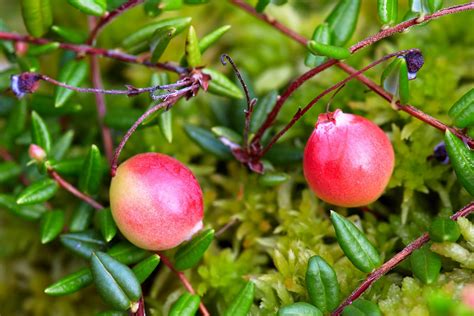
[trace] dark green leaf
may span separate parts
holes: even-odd
[[[105,209],[99,210],[97,216],[98,216],[98,220],[101,233],[103,237],[106,242],[110,242],[113,239],[117,232],[117,227],[111,213],[110,209],[106,208],[108,209]]]
[[[351,54],[348,48],[341,47],[319,43],[315,41],[308,41],[307,48],[314,54],[328,57],[336,59],[343,59],[348,58]]]
[[[134,264],[145,258],[151,254],[147,251],[137,247],[128,242],[120,242],[113,246],[107,253],[116,259],[120,262],[127,265]]]
[[[132,307],[132,304],[138,301],[141,296],[141,286],[131,269],[105,253],[101,252],[93,252],[91,258],[91,266],[93,277],[99,293],[104,300],[114,308],[120,310],[126,310]]]
[[[370,301],[362,299],[358,299],[355,301],[350,305],[345,308],[342,313],[342,316],[382,316],[382,314],[378,306],[374,303]]]
[[[331,43],[330,31],[329,27],[327,23],[322,23],[324,24],[319,25],[314,31],[312,38],[313,41],[323,44],[327,45]],[[308,52],[305,59],[305,65],[309,67],[316,67],[318,66],[327,60],[327,57],[312,54],[311,52]]]
[[[106,0],[67,0],[68,3],[77,9],[86,14],[97,16],[101,16],[105,14],[107,7]]]
[[[231,26],[230,25],[226,25],[217,29],[206,35],[199,40],[199,49],[202,55],[209,47],[220,39],[226,32],[230,30]]]
[[[457,127],[464,128],[474,125],[474,88],[471,89],[458,100],[450,109],[448,113],[451,118],[453,118],[454,123]]]
[[[168,110],[164,111],[159,115],[158,122],[160,129],[161,132],[165,138],[169,143],[172,143],[173,134],[172,125],[172,111]]]
[[[258,1],[255,7],[256,11],[260,13],[264,11],[268,4],[270,4],[271,1],[269,0],[258,0]]]
[[[259,177],[259,183],[264,186],[271,187],[276,186],[285,182],[289,180],[289,178],[290,178],[288,174],[281,172],[277,172],[279,173],[266,173],[263,175]]]
[[[182,271],[193,267],[198,264],[214,238],[214,229],[206,229],[200,233],[191,240],[185,244],[180,246],[175,255],[175,268]]]
[[[19,205],[29,205],[36,204],[47,201],[55,195],[58,189],[58,185],[57,182],[51,179],[44,179],[34,183],[29,186],[18,195],[16,202]]]
[[[203,149],[215,155],[220,158],[224,159],[228,159],[232,157],[228,148],[217,139],[214,136],[211,132],[202,128],[188,124],[184,126],[186,134],[197,144]]]
[[[74,135],[74,131],[73,130],[69,130],[69,131],[62,135],[60,139],[54,144],[51,150],[51,155],[53,159],[57,160],[61,160],[64,156],[67,151],[70,147],[72,143]]]
[[[456,222],[448,218],[437,218],[431,223],[429,231],[430,239],[436,242],[456,242],[459,238],[461,233],[459,227]]]
[[[52,10],[50,0],[20,0],[22,14],[24,23],[29,34],[35,37],[40,37],[46,34],[53,22]]]
[[[60,43],[58,42],[53,42],[46,44],[37,46],[33,46],[29,48],[27,53],[28,53],[29,56],[38,56],[52,52],[56,50],[60,47]]]
[[[58,77],[58,81],[68,84],[72,86],[78,86],[86,79],[88,72],[88,66],[86,60],[75,61],[77,60],[70,60],[60,69]],[[74,91],[61,87],[57,87],[55,93],[55,107],[60,107],[64,105],[74,93]]]
[[[435,282],[438,278],[440,272],[441,266],[441,261],[440,256],[430,251],[427,247],[425,247],[416,250],[411,254],[410,259],[411,265],[414,276],[421,280],[424,284],[431,284]]]
[[[80,44],[85,42],[87,38],[87,34],[74,29],[55,25],[51,27],[52,31],[67,41],[71,43],[73,43]]]
[[[19,165],[12,161],[8,161],[0,163],[0,183],[6,182],[7,181],[20,175],[22,171],[21,167]]]
[[[331,33],[331,44],[338,46],[341,46],[347,43],[350,39],[355,30],[359,14],[360,8],[360,0],[340,0],[326,20],[329,26]]]
[[[403,104],[407,104],[409,96],[408,76],[408,72],[406,62],[404,58],[396,58],[384,71],[382,75],[382,84],[383,88],[394,96],[398,100]]]
[[[148,16],[153,17],[158,15],[162,12],[161,5],[162,0],[145,0],[144,3],[144,8],[145,12]]]
[[[43,120],[37,113],[33,111],[32,113],[31,120],[32,126],[31,130],[32,142],[37,145],[44,149],[46,153],[49,153],[51,148],[51,137],[49,132],[47,126]]]
[[[160,28],[155,31],[152,38],[150,42],[150,49],[152,53],[151,58],[151,62],[158,62],[163,53],[176,32],[176,28],[168,26],[166,27]]]
[[[340,299],[340,292],[339,285],[335,271],[332,268],[321,256],[314,256],[309,259],[306,275],[306,286],[311,303],[317,307],[323,312],[330,312],[338,306]]]
[[[379,18],[383,25],[389,26],[394,24],[397,22],[398,16],[398,0],[377,0],[378,14]]]
[[[287,145],[281,145],[277,144],[272,147],[269,151],[265,157],[267,159],[273,163],[276,164],[286,165],[287,164],[301,162],[303,158],[303,150],[299,148],[295,148]]]
[[[222,137],[227,139],[237,144],[241,143],[242,141],[242,137],[240,134],[233,130],[227,127],[223,126],[217,126],[212,128],[211,129],[211,130],[216,136],[220,138]]]
[[[64,224],[64,212],[59,210],[49,211],[44,213],[42,217],[40,230],[41,232],[41,242],[44,244],[49,242],[55,239],[61,232],[63,228]]]
[[[169,316],[194,316],[198,310],[200,302],[200,298],[198,295],[194,295],[187,292],[184,292],[179,298],[172,306],[169,313]]]
[[[370,272],[376,268],[381,264],[381,259],[377,251],[371,243],[367,239],[363,233],[350,221],[333,211],[331,211],[331,220],[336,232],[336,237],[338,242],[344,253],[356,268],[364,272]]]
[[[14,215],[21,217],[28,220],[35,220],[39,219],[46,210],[42,205],[21,206],[17,205],[14,198],[5,194],[0,194],[0,208],[2,207],[6,209]]]
[[[278,94],[276,91],[271,91],[261,99],[259,99],[255,107],[255,109],[251,118],[250,126],[250,130],[253,134],[259,129],[273,108],[277,100]]]
[[[72,232],[78,232],[86,230],[90,225],[95,211],[89,204],[85,203],[81,203],[74,211],[71,221],[69,225],[69,231]]]
[[[195,30],[193,26],[190,26],[186,40],[185,52],[187,63],[190,67],[194,68],[202,65],[201,57],[201,53],[199,47],[199,43]]]
[[[213,70],[209,68],[206,68],[202,70],[205,74],[211,75],[211,79],[209,83],[208,91],[214,94],[222,96],[240,99],[243,97],[241,90],[231,81],[227,77],[221,73],[217,71]]]
[[[80,190],[89,195],[93,195],[97,193],[100,187],[100,183],[102,178],[102,160],[100,152],[96,145],[92,145],[85,160],[84,161],[82,166],[82,170],[79,181],[79,186]]]
[[[81,158],[73,158],[71,159],[64,159],[58,162],[53,161],[49,161],[50,167],[62,175],[78,175],[81,173],[84,160]]]
[[[6,127],[4,131],[5,135],[9,140],[12,140],[24,131],[27,119],[27,104],[25,100],[21,100],[20,102],[16,104],[8,117],[7,123]]]
[[[316,307],[310,304],[303,302],[298,302],[290,305],[283,306],[283,307],[279,309],[278,314],[278,316],[323,316],[323,313]]]
[[[253,284],[250,280],[242,289],[237,296],[233,300],[231,304],[228,308],[223,315],[226,316],[246,316],[250,310],[252,304],[254,299],[255,287],[254,282]]]
[[[139,283],[143,283],[151,274],[156,268],[158,265],[160,261],[160,256],[157,254],[153,254],[140,262],[133,267],[133,271],[139,282]]]
[[[459,181],[462,185],[470,194],[474,196],[474,151],[470,150],[464,143],[451,132],[447,129],[445,135],[445,139],[446,149],[452,166],[454,170]]]
[[[69,294],[76,292],[85,287],[91,284],[93,281],[92,271],[88,268],[84,268],[74,273],[68,275],[62,278],[53,284],[47,287],[44,292],[49,295],[54,296],[61,296]]]
[[[61,235],[60,238],[61,243],[67,248],[80,256],[86,258],[90,258],[91,254],[95,251],[102,250],[107,245],[96,231],[83,231],[85,232],[70,233]]]

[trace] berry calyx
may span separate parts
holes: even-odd
[[[112,181],[110,189],[110,204],[113,217],[119,229],[128,240],[139,247],[150,250],[164,250],[172,248],[191,238],[194,234],[202,228],[203,206],[202,191],[196,179],[190,170],[179,161],[169,156],[157,153],[143,153],[132,157],[120,165]]]
[[[370,204],[380,197],[389,181],[394,167],[394,152],[390,140],[376,124],[358,115],[347,114],[338,109],[335,112],[320,114],[314,130],[305,147],[303,162],[304,175],[311,188],[319,198],[331,204],[346,207],[356,207]]]

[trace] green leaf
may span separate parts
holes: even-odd
[[[143,7],[146,14],[151,17],[154,17],[158,15],[162,12],[162,9],[160,7],[162,0],[146,0],[144,1],[144,5]]]
[[[93,283],[93,277],[92,272],[89,268],[85,268],[78,271],[68,275],[62,278],[56,282],[49,286],[44,290],[45,293],[52,296],[61,296],[69,294],[76,292],[85,287]]]
[[[96,145],[92,145],[85,160],[84,161],[82,166],[82,170],[79,181],[79,186],[80,190],[87,194],[92,195],[96,194],[99,190],[102,177],[102,165],[101,160],[102,160],[100,152]]]
[[[150,255],[150,252],[137,247],[128,242],[121,242],[114,245],[107,253],[116,259],[120,262],[127,265],[133,264],[138,262]]]
[[[474,126],[474,88],[472,88],[457,101],[450,109],[448,113],[453,120],[455,125],[461,128],[465,128],[469,126]]]
[[[379,255],[377,251],[371,243],[367,239],[363,233],[350,221],[333,211],[331,211],[330,217],[336,233],[336,237],[339,244],[344,253],[356,268],[364,272],[370,272],[376,268],[382,263]]]
[[[329,27],[327,23],[323,23],[316,28],[313,33],[312,40],[319,43],[328,45],[331,42],[330,31]],[[305,65],[309,67],[316,67],[320,65],[326,61],[327,57],[312,54],[311,52],[308,52],[305,59]]]
[[[160,262],[160,256],[157,254],[153,254],[140,262],[133,267],[132,269],[140,284],[144,282],[151,274],[156,268]]]
[[[308,41],[307,48],[314,54],[328,57],[336,59],[343,59],[348,58],[351,54],[351,52],[347,48],[330,45],[325,44],[316,42],[317,41]]]
[[[168,110],[165,110],[159,115],[158,122],[160,130],[163,135],[168,142],[168,143],[172,143],[173,136],[172,121],[172,111]]]
[[[36,204],[47,201],[55,195],[58,189],[58,185],[57,182],[51,179],[44,179],[34,183],[29,186],[18,195],[16,202],[19,205],[29,205]]]
[[[382,316],[382,314],[377,304],[374,303],[370,301],[362,299],[358,299],[355,301],[350,305],[343,309],[342,316]]]
[[[209,68],[206,68],[201,71],[206,74],[210,75],[211,79],[209,83],[208,91],[214,94],[222,96],[240,99],[244,96],[241,91],[233,82],[229,80],[226,76],[219,72]]]
[[[0,183],[3,183],[13,178],[17,177],[21,174],[22,170],[20,166],[14,162],[12,161],[5,161],[7,162],[0,163]]]
[[[232,157],[229,148],[222,144],[219,140],[215,138],[213,134],[207,130],[190,124],[184,126],[185,133],[198,145],[203,149],[213,154],[222,159],[228,159]]]
[[[274,173],[266,173],[263,175],[259,177],[259,184],[260,184],[267,187],[271,187],[279,185],[289,180],[289,175],[285,173],[281,172],[276,172]]]
[[[0,194],[0,206],[6,209],[14,215],[23,218],[27,220],[35,220],[39,219],[46,210],[42,205],[21,206],[17,205],[15,199],[8,195],[4,194]]]
[[[62,135],[60,139],[54,144],[51,150],[51,155],[53,159],[57,160],[61,160],[64,156],[67,151],[70,147],[72,143],[74,135],[74,131],[73,130],[69,130],[69,131]]]
[[[341,46],[345,44],[349,41],[355,30],[359,14],[360,8],[360,0],[340,0],[336,6],[326,20],[329,26],[331,33],[331,44],[337,46]]]
[[[292,304],[284,306],[280,308],[277,315],[280,316],[323,316],[323,313],[316,307],[310,304],[303,302],[297,302]]]
[[[60,43],[58,42],[51,42],[51,43],[29,47],[28,52],[27,51],[28,56],[38,56],[46,54],[52,52],[56,50],[60,47]]]
[[[303,158],[303,149],[293,147],[286,145],[275,144],[269,151],[266,155],[265,158],[275,164],[286,165],[286,164],[295,163],[301,162]]]
[[[430,239],[436,242],[456,242],[459,238],[461,233],[459,227],[456,222],[449,218],[436,218],[431,224],[429,230]]]
[[[255,8],[257,12],[262,13],[264,11],[268,4],[270,4],[271,0],[258,0],[257,4],[256,4]]]
[[[184,3],[190,5],[195,5],[204,4],[209,2],[209,0],[184,0]]]
[[[107,7],[107,5],[106,0],[67,0],[68,3],[85,14],[97,16],[101,16],[105,14]]]
[[[83,32],[81,32],[75,29],[61,26],[53,25],[51,28],[52,31],[62,38],[71,43],[80,44],[85,42],[87,38],[87,34]]]
[[[4,132],[6,137],[11,141],[13,141],[15,137],[19,135],[24,131],[27,119],[27,104],[25,100],[21,100],[12,110],[8,118]]]
[[[252,304],[254,299],[255,290],[255,286],[253,282],[249,281],[241,290],[237,296],[233,299],[231,304],[228,308],[223,315],[226,316],[246,316],[250,310]]]
[[[84,60],[77,61],[75,60],[70,60],[60,69],[58,77],[58,81],[65,83],[72,86],[78,86],[86,79],[88,72],[88,63]],[[54,100],[55,107],[60,107],[64,105],[70,98],[74,93],[74,91],[61,87],[57,87],[55,93],[55,102]]]
[[[439,256],[431,251],[426,247],[415,250],[410,257],[410,261],[412,269],[413,275],[426,284],[433,284],[438,278],[440,272],[441,266],[441,260]]]
[[[199,47],[199,43],[195,30],[193,26],[190,26],[186,40],[185,50],[186,60],[188,65],[193,68],[197,67],[202,65],[201,57],[201,53]]]
[[[171,316],[194,316],[199,308],[200,300],[200,296],[191,294],[188,292],[184,292],[172,306],[168,315]]]
[[[117,232],[117,227],[113,218],[111,212],[109,208],[104,209],[100,210],[97,213],[100,230],[103,237],[106,242],[110,242],[113,239]]]
[[[101,237],[96,231],[89,230],[81,232],[64,234],[60,236],[60,240],[63,245],[70,250],[75,253],[82,257],[86,258],[90,258],[91,254],[95,251],[105,249],[106,244]]]
[[[41,242],[44,244],[49,242],[55,239],[61,232],[63,228],[64,224],[64,212],[60,210],[49,211],[44,213],[42,217],[40,229],[41,233]]]
[[[35,37],[40,37],[46,34],[53,22],[52,10],[50,0],[20,0],[22,15],[26,28],[29,34]]]
[[[50,167],[62,175],[78,175],[82,172],[82,168],[84,160],[81,158],[73,158],[71,159],[64,159],[58,162],[54,161],[49,161],[49,163]]]
[[[258,100],[257,104],[255,105],[255,109],[251,118],[250,126],[250,130],[253,134],[259,129],[275,105],[278,97],[278,93],[273,90],[266,95],[262,98]]]
[[[220,138],[222,137],[227,139],[237,144],[241,143],[242,141],[242,137],[240,134],[233,130],[227,127],[223,126],[215,126],[217,127],[212,127],[211,130],[216,136]]]
[[[69,225],[69,232],[78,232],[86,230],[91,224],[95,210],[87,203],[83,202],[74,210],[71,221]]]
[[[152,53],[151,58],[151,62],[155,63],[158,62],[163,53],[176,32],[176,28],[168,26],[166,27],[160,28],[155,31],[152,38],[150,42],[150,49]]]
[[[396,23],[398,18],[398,0],[377,0],[377,4],[378,14],[380,20],[384,26],[388,26],[392,25]]]
[[[198,43],[199,49],[201,54],[205,52],[208,48],[218,41],[224,34],[230,30],[231,26],[229,25],[225,25],[221,27],[220,27],[208,34],[203,37],[199,40],[199,45]]]
[[[132,304],[138,301],[142,294],[140,284],[131,269],[105,253],[101,252],[93,252],[91,258],[91,266],[92,272],[97,289],[102,298],[112,307],[119,310],[126,310],[132,307]]]
[[[214,238],[214,229],[206,229],[200,233],[191,240],[185,244],[179,247],[174,257],[175,259],[175,269],[182,271],[191,268],[198,264]]]
[[[414,12],[425,15],[434,13],[442,7],[443,1],[441,0],[410,0],[409,3],[411,12]]]
[[[311,303],[317,307],[323,312],[330,312],[338,306],[340,299],[340,292],[339,285],[335,271],[332,268],[321,256],[314,256],[309,259],[306,275],[306,286]]]
[[[395,59],[384,71],[382,75],[382,85],[385,90],[390,93],[403,104],[407,104],[409,97],[408,71],[405,58],[401,57]]]
[[[445,139],[446,149],[452,166],[461,185],[474,197],[474,151],[472,151],[458,138],[454,134],[447,129],[445,135]]]
[[[43,120],[37,113],[33,111],[31,116],[32,122],[31,120],[32,125],[31,132],[32,138],[32,142],[40,147],[45,150],[45,152],[49,154],[51,147],[51,137],[49,132],[47,126]]]

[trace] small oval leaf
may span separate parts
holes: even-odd
[[[78,232],[86,230],[90,226],[92,222],[93,216],[95,214],[95,210],[87,203],[83,202],[74,210],[69,226],[69,232]]]
[[[52,52],[56,50],[60,47],[60,43],[56,42],[52,42],[47,44],[37,46],[33,46],[29,48],[27,53],[29,57],[30,56],[38,56],[46,54]]]
[[[355,301],[350,305],[343,309],[342,316],[382,316],[382,314],[377,304],[374,303],[370,301],[362,299],[358,299]]]
[[[88,63],[84,60],[77,61],[75,60],[70,60],[60,69],[58,77],[58,81],[65,83],[72,86],[78,86],[86,79],[88,72]],[[70,90],[62,87],[56,87],[55,96],[55,102],[54,100],[55,107],[61,107],[68,101],[75,91]]]
[[[41,238],[41,242],[44,244],[49,242],[55,239],[61,232],[63,228],[64,224],[64,212],[60,210],[52,210],[54,211],[49,211],[43,214],[40,226]]]
[[[105,209],[103,209],[98,211],[97,215],[98,217],[98,221],[100,230],[103,237],[106,242],[110,242],[113,239],[117,232],[117,227],[113,218],[111,212],[109,208]]]
[[[438,278],[441,268],[441,260],[439,255],[432,252],[427,247],[423,247],[423,248],[415,250],[410,257],[410,261],[412,269],[414,276],[426,284],[431,284],[435,282]]]
[[[431,224],[429,230],[430,239],[436,242],[456,242],[459,238],[461,234],[458,224],[450,218],[436,218]]]
[[[309,259],[306,275],[306,286],[311,303],[317,307],[323,312],[330,312],[338,306],[340,299],[340,292],[339,285],[336,274],[332,267],[320,256],[314,256]]]
[[[95,251],[101,250],[105,248],[106,244],[102,239],[100,235],[95,231],[90,230],[81,232],[64,234],[60,236],[60,240],[63,245],[70,250],[82,257],[86,258],[90,258],[91,254]]]
[[[41,117],[34,111],[32,112],[31,121],[32,126],[31,130],[32,142],[42,148],[47,153],[49,153],[51,149],[51,137],[47,126]]]
[[[160,262],[160,257],[158,254],[154,254],[140,262],[133,267],[132,270],[137,278],[140,284],[144,282],[151,274],[156,268]]]
[[[238,144],[242,142],[242,136],[238,133],[230,128],[223,126],[216,126],[211,128],[211,130],[216,136],[220,138],[222,137],[227,139],[233,142]]]
[[[474,88],[472,88],[457,101],[450,109],[448,113],[451,118],[453,118],[454,123],[457,127],[464,128],[474,125]]]
[[[154,63],[159,61],[160,58],[164,52],[170,41],[173,37],[176,32],[176,28],[168,26],[169,27],[158,28],[154,33],[152,38],[150,42],[150,49],[152,53],[150,61]]]
[[[22,171],[21,167],[19,165],[12,161],[5,161],[7,162],[0,163],[0,183],[6,182],[7,181],[20,175]]]
[[[398,18],[398,0],[377,0],[377,4],[378,14],[380,20],[384,26],[388,26],[392,25],[396,23]]]
[[[53,32],[68,42],[78,44],[84,43],[87,39],[87,34],[85,33],[80,32],[75,29],[56,25],[53,25],[51,28]]]
[[[271,187],[279,185],[289,180],[289,178],[290,178],[288,174],[281,172],[277,172],[279,173],[266,173],[263,175],[259,177],[259,183],[264,186]]]
[[[330,31],[329,27],[327,23],[322,23],[324,24],[319,25],[314,31],[312,38],[312,40],[319,43],[328,45],[331,41],[330,35]],[[312,54],[311,52],[308,52],[305,59],[305,65],[309,67],[316,67],[320,65],[325,61],[327,60],[327,57]]]
[[[58,189],[58,185],[55,180],[49,179],[45,179],[36,182],[32,184],[19,194],[16,201],[18,205],[29,205],[41,203],[46,201],[53,197],[56,193]]]
[[[175,259],[175,268],[180,271],[188,269],[194,267],[201,259],[205,252],[208,248],[214,238],[214,229],[206,229],[200,233],[191,240],[185,244],[179,247],[174,257]]]
[[[402,58],[396,58],[384,71],[381,78],[383,88],[390,93],[403,104],[407,104],[409,96],[408,75],[408,71],[406,62],[405,58],[401,57]]]
[[[240,99],[244,96],[241,91],[231,80],[229,80],[226,76],[219,72],[208,68],[201,70],[206,74],[210,75],[211,79],[209,83],[208,91],[214,94],[222,96]]]
[[[198,310],[200,302],[200,298],[198,295],[194,295],[187,292],[184,292],[172,306],[169,313],[169,316],[194,316]]]
[[[96,194],[100,188],[100,184],[102,177],[102,158],[99,150],[96,145],[92,145],[85,160],[84,161],[82,166],[82,170],[79,181],[79,186],[80,190],[87,194],[92,195]]]
[[[76,292],[85,287],[89,285],[93,282],[93,278],[91,270],[89,268],[85,268],[64,277],[59,280],[46,288],[44,292],[49,295],[54,296],[61,296],[69,294]]]
[[[43,205],[35,205],[21,206],[17,205],[14,198],[5,194],[0,194],[0,206],[6,209],[14,215],[23,218],[27,220],[35,220],[39,219],[46,210]]]
[[[255,286],[253,282],[249,281],[246,284],[235,298],[223,315],[226,316],[246,316],[250,310],[252,304],[254,299],[255,290]]]
[[[191,67],[194,68],[202,65],[201,57],[201,53],[199,47],[199,42],[197,36],[197,35],[193,26],[190,26],[186,40],[185,52],[187,64]]]
[[[51,5],[50,0],[20,0],[22,15],[28,33],[35,37],[40,37],[46,34],[53,22],[53,18]]]
[[[259,99],[255,107],[255,109],[251,118],[250,127],[250,132],[255,133],[259,129],[275,105],[278,97],[278,93],[276,91],[272,91],[263,97],[264,98]]]
[[[220,158],[224,159],[228,159],[232,157],[229,148],[223,144],[217,139],[214,136],[211,132],[202,128],[188,124],[184,126],[186,134],[198,145],[203,149],[215,155]]]
[[[312,40],[313,41],[308,41],[307,47],[313,54],[327,57],[337,59],[343,59],[348,58],[351,54],[349,50],[347,48],[330,45],[325,44],[317,42]]]
[[[51,157],[56,160],[61,160],[64,156],[70,147],[72,143],[74,135],[74,131],[73,130],[69,130],[69,131],[62,135],[60,139],[54,144],[51,150]]]
[[[310,304],[303,302],[299,302],[284,306],[280,308],[277,315],[280,316],[323,316],[323,313],[316,307]]]
[[[338,46],[341,46],[345,44],[349,41],[355,30],[359,14],[361,0],[340,0],[336,6],[326,20],[329,26],[331,33],[331,44]]]
[[[446,129],[445,138],[445,143],[447,152],[450,159],[451,164],[456,174],[458,180],[461,184],[470,194],[474,196],[474,151],[470,150],[463,142],[463,141],[456,137],[453,133]]]
[[[137,247],[128,242],[120,242],[111,247],[107,252],[108,254],[116,259],[120,262],[127,265],[134,264],[145,258],[151,253],[143,249]]]
[[[101,16],[105,14],[107,7],[107,5],[106,0],[67,0],[68,3],[85,14],[97,16]]]

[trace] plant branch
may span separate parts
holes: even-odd
[[[392,269],[402,261],[406,259],[412,252],[420,248],[430,240],[429,233],[424,233],[423,235],[408,245],[401,251],[385,263],[379,268],[374,271],[360,284],[358,288],[351,293],[331,314],[333,316],[337,316],[341,314],[345,307],[349,305],[358,298],[376,281]],[[474,202],[471,202],[458,211],[458,212],[451,216],[451,219],[456,220],[460,217],[465,217],[474,212]]]
[[[95,26],[91,31],[90,35],[87,41],[87,44],[93,44],[101,31],[105,26],[111,22],[117,17],[129,9],[130,9],[143,2],[143,0],[128,0],[128,1],[119,6],[118,8],[111,12],[105,13],[107,14],[101,17]]]
[[[161,260],[172,272],[176,274],[181,282],[188,292],[194,295],[196,293],[191,284],[184,274],[183,272],[176,270],[172,263],[163,253],[164,252],[158,252],[159,257],[160,256]],[[203,316],[209,316],[210,314],[204,304],[201,302],[199,306],[200,311]]]
[[[75,52],[79,55],[94,55],[106,57],[127,63],[131,63],[140,64],[149,67],[161,69],[173,72],[180,74],[185,73],[187,69],[176,64],[168,62],[164,63],[153,63],[138,56],[131,55],[118,50],[109,50],[101,48],[97,48],[89,45],[66,43],[59,43],[59,48]],[[51,40],[43,38],[37,38],[26,35],[22,35],[10,32],[0,32],[0,40],[5,40],[9,41],[30,43],[38,45],[43,45],[55,42]]]

